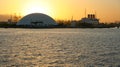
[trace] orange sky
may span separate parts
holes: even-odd
[[[78,20],[85,16],[85,8],[87,11],[87,13],[95,13],[96,10],[97,17],[100,19],[101,22],[105,22],[120,21],[120,0],[0,0],[0,14],[12,14],[17,13],[22,15],[26,15],[30,13],[37,12],[44,13],[49,15],[56,19],[60,19],[67,20],[71,19],[72,15],[75,20]]]

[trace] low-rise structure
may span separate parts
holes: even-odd
[[[99,24],[99,19],[96,18],[95,14],[88,14],[88,17],[83,18],[79,21],[82,23],[86,23],[95,24]]]

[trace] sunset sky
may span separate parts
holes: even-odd
[[[72,15],[75,20],[78,20],[85,16],[85,8],[88,14],[89,13],[95,13],[95,11],[98,18],[99,18],[101,22],[105,22],[120,21],[120,0],[0,0],[0,14],[12,14],[16,13],[18,14],[20,13],[21,15],[25,15],[36,12],[43,13],[48,15],[54,18],[55,19],[60,19],[67,20],[71,19]]]

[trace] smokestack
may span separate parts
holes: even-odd
[[[95,14],[93,14],[93,18],[95,18]]]
[[[88,14],[88,18],[91,18],[91,14]]]

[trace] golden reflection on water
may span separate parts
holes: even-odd
[[[120,61],[120,53],[119,55],[120,50],[119,43],[120,37],[117,36],[120,34],[120,32],[119,30],[111,29],[63,29],[65,30],[61,29],[0,29],[0,67],[96,67],[107,67],[111,66],[115,67],[119,67]],[[57,33],[54,32],[56,31]]]

